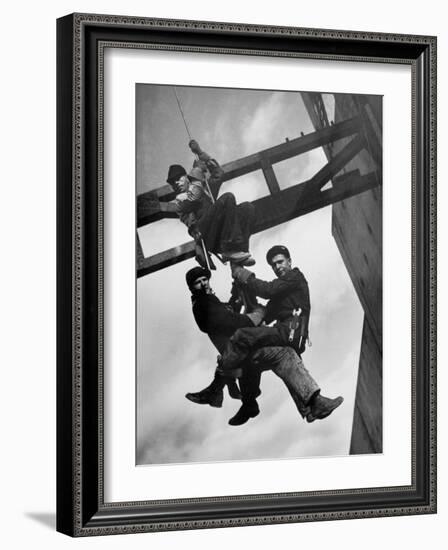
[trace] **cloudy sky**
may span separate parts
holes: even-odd
[[[267,249],[275,244],[284,244],[290,249],[294,264],[304,273],[310,287],[311,307],[310,333],[312,345],[303,356],[304,362],[326,396],[344,395],[345,401],[328,419],[308,424],[301,419],[283,382],[270,371],[263,374],[259,416],[240,427],[228,426],[227,421],[239,409],[239,403],[225,395],[223,409],[195,405],[184,398],[185,393],[202,389],[212,380],[217,352],[206,335],[199,331],[192,316],[190,295],[185,283],[185,272],[197,263],[189,260],[137,280],[137,464],[155,464],[346,455],[349,449],[363,317],[362,309],[331,233],[331,206],[318,211],[253,236],[251,240],[251,251],[257,262],[253,269],[261,279],[270,280],[275,276],[264,260]],[[191,134],[203,148],[222,164],[296,137],[313,129],[299,93],[286,92],[177,87],[177,91]],[[188,137],[172,87],[139,83],[136,88],[137,194],[164,185],[169,164],[182,164],[188,170],[194,158],[188,147]],[[139,230],[144,253],[148,256],[189,240],[185,227],[177,220],[163,220]],[[308,179],[325,163],[324,151],[316,150],[273,166],[281,187],[285,188]],[[239,202],[256,199],[269,193],[260,171],[225,183],[220,192],[232,191]],[[223,301],[228,300],[231,282],[230,267],[219,265],[210,282],[216,294]],[[326,96],[325,100],[331,114],[332,96]]]

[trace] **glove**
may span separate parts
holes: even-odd
[[[254,274],[254,273],[247,269],[237,265],[232,265],[232,275],[235,280],[243,284],[246,284],[249,278],[255,275]]]
[[[199,155],[202,151],[197,141],[192,139],[192,141],[191,139],[188,145],[193,153]]]

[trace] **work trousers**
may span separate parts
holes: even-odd
[[[244,365],[243,376],[239,379],[243,403],[252,403],[260,393],[259,387],[262,371],[271,370],[282,379],[288,390],[299,412],[304,419],[310,411],[309,404],[312,397],[320,393],[320,389],[318,385],[306,368],[302,360],[292,348],[288,347],[271,346],[261,348],[254,353],[245,361]]]
[[[294,334],[295,338],[293,342],[288,342],[288,330],[287,325],[280,323],[273,327],[264,326],[243,328],[237,329],[225,346],[224,352],[222,354],[222,369],[224,374],[230,374],[237,369],[241,368],[244,361],[251,353],[262,347],[269,346],[286,346],[293,347],[297,340],[298,335]]]
[[[239,205],[236,204],[235,196],[231,193],[225,193],[216,200],[198,221],[198,226],[203,238],[208,251],[216,253],[237,252],[241,251],[248,252],[249,240],[252,232],[254,219],[254,208],[252,204],[248,202],[244,202]]]

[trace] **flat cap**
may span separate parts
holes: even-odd
[[[185,277],[188,287],[191,287],[196,280],[200,277],[204,276],[208,279],[212,278],[211,277],[211,273],[207,268],[203,268],[203,267],[198,266],[191,269],[187,272]]]
[[[186,170],[180,165],[171,165],[169,168],[167,179],[167,183],[172,184],[178,180],[178,179],[184,175],[186,175]]]
[[[285,257],[289,259],[291,258],[289,250],[284,246],[280,245],[275,245],[269,249],[266,255],[266,259],[268,264],[271,264],[272,258],[275,256],[280,254],[285,256]]]

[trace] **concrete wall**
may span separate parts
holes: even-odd
[[[332,232],[365,313],[356,394],[350,452],[354,454],[378,452],[382,452],[382,192],[382,186],[333,205]],[[368,150],[363,151],[348,164],[342,172],[357,169],[363,174],[377,170],[381,179],[381,159],[378,155],[378,151],[370,151],[370,146],[375,147],[368,138]],[[359,96],[337,95],[335,99],[335,122],[354,116],[366,105]],[[375,136],[381,140],[381,98],[369,98],[366,110],[369,114],[371,122],[368,132],[373,141]],[[350,138],[334,143],[333,154],[342,148]]]

